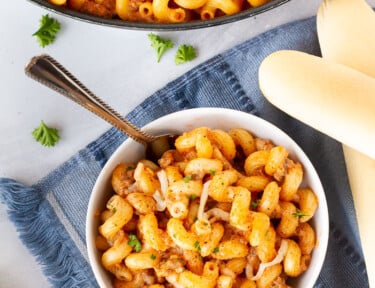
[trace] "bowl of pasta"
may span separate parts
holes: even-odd
[[[136,0],[35,0],[28,0],[34,3],[56,13],[76,19],[91,23],[121,28],[132,29],[155,30],[186,30],[219,25],[236,21],[251,17],[265,12],[289,1],[290,0],[182,0],[146,0],[142,1]]]
[[[316,171],[306,155],[292,139],[278,128],[262,119],[244,112],[220,108],[197,108],[169,114],[148,124],[143,128],[150,133],[173,132],[180,135],[175,142],[175,148],[167,151],[156,163],[145,158],[143,146],[130,139],[121,144],[105,165],[96,182],[89,202],[86,224],[86,238],[90,264],[100,287],[205,287],[291,287],[312,288],[319,275],[326,253],[329,229],[327,204],[322,186]]]

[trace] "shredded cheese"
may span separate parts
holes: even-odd
[[[219,208],[212,208],[204,213],[203,216],[205,219],[209,219],[210,223],[213,223],[217,221],[222,221],[229,222],[229,213]]]
[[[252,279],[254,276],[253,266],[249,263],[247,263],[245,270],[246,278],[248,279]]]
[[[160,170],[156,173],[156,174],[160,183],[161,188],[161,192],[164,199],[166,199],[167,194],[168,182],[166,173],[164,169]]]
[[[256,275],[255,276],[250,279],[254,281],[255,281],[259,279],[263,274],[265,269],[276,264],[281,263],[284,258],[287,251],[288,245],[287,241],[282,239],[280,247],[276,256],[272,261],[265,263],[261,263],[259,266],[259,268]]]
[[[164,211],[166,208],[166,203],[163,198],[161,194],[157,189],[153,195],[153,199],[156,201],[156,210],[160,212]]]
[[[166,199],[168,184],[167,178],[166,174],[164,170],[159,170],[156,174],[160,183],[161,191],[161,192],[157,190],[155,192],[153,195],[153,199],[156,201],[156,205],[157,211],[161,211],[160,212],[165,210],[167,206],[166,203]]]
[[[226,275],[232,277],[234,279],[236,278],[236,274],[230,269],[227,267],[225,267],[221,269],[221,273],[224,275]]]
[[[128,189],[130,192],[134,192],[138,190],[138,184],[135,182],[129,186]]]
[[[197,218],[200,220],[204,219],[204,210],[206,203],[208,199],[208,189],[210,182],[211,184],[211,179],[203,184],[203,187],[202,192],[200,198],[200,202],[198,210]]]
[[[144,168],[144,164],[142,162],[138,162],[138,163],[135,170],[134,171],[134,178],[136,181],[139,180],[140,177],[142,172],[143,172]]]

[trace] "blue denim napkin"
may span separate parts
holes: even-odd
[[[327,256],[322,270],[315,287],[369,287],[366,270],[359,237],[352,197],[348,182],[341,144],[288,116],[268,103],[262,95],[258,87],[258,67],[262,60],[271,52],[282,49],[291,49],[303,51],[320,56],[315,17],[281,26],[245,42],[203,63],[167,85],[147,99],[125,117],[137,125],[142,126],[159,117],[171,112],[197,107],[223,107],[240,110],[257,115],[273,123],[291,136],[304,150],[312,161],[320,177],[326,193],[330,215],[330,231]],[[86,211],[91,190],[102,167],[114,151],[127,137],[113,127],[96,140],[92,142],[39,182],[29,187],[11,179],[0,178],[1,199],[8,206],[9,216],[14,223],[21,239],[42,266],[45,274],[53,287],[98,287],[89,265],[85,242],[85,223]]]

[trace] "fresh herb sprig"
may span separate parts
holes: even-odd
[[[174,45],[172,41],[168,39],[164,39],[159,36],[149,32],[148,37],[151,41],[151,45],[154,49],[157,55],[157,62],[160,62],[160,60],[163,54],[169,49],[174,47]]]
[[[59,140],[60,139],[59,134],[57,129],[48,127],[44,122],[45,121],[41,120],[39,127],[34,129],[32,133],[33,136],[35,140],[45,146],[50,147],[54,146]]]
[[[188,45],[182,44],[184,45],[180,45],[176,53],[175,57],[175,61],[176,65],[178,65],[186,62],[191,61],[196,58],[196,52],[193,46],[192,45]]]
[[[41,17],[40,22],[40,26],[38,30],[34,33],[33,32],[32,36],[36,36],[40,46],[44,48],[46,46],[54,42],[55,39],[57,34],[60,30],[60,23],[55,19],[46,14]]]

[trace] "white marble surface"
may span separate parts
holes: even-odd
[[[39,18],[48,11],[23,0],[5,1],[0,12],[0,75],[2,91],[0,98],[0,177],[9,177],[31,185],[109,128],[109,124],[85,111],[80,107],[30,79],[24,75],[24,66],[31,57],[46,52],[62,63],[95,93],[123,114],[127,113],[144,99],[170,81],[207,59],[262,32],[284,23],[316,15],[320,0],[292,0],[285,5],[257,17],[230,24],[199,30],[157,33],[170,39],[179,44],[192,44],[197,48],[198,58],[192,62],[177,66],[174,63],[174,52],[165,53],[160,64],[156,62],[155,54],[150,45],[147,37],[148,31],[134,31],[98,26],[47,12],[61,22],[62,29],[55,43],[45,48],[40,48],[32,34],[38,27]],[[40,267],[19,240],[15,229],[7,218],[5,205],[0,204],[0,287],[49,287]],[[61,139],[56,147],[46,148],[32,140],[31,132],[42,119],[48,124],[60,129]]]

